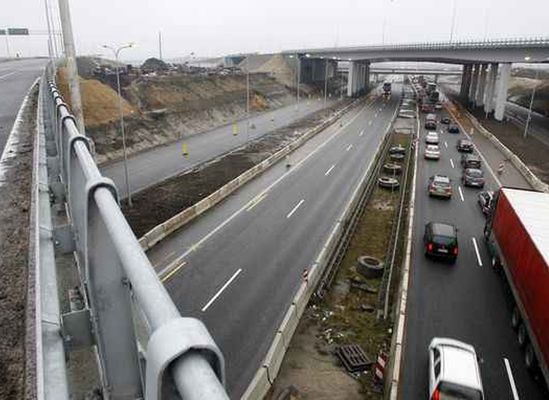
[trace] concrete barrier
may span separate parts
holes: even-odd
[[[267,369],[267,374],[269,381],[272,385],[280,369],[285,353],[286,347],[285,349],[283,337],[281,333],[277,332],[275,336],[267,354],[264,360],[263,366]]]
[[[332,124],[344,113],[358,105],[361,101],[357,100],[346,106],[335,115],[330,117],[325,121],[319,125],[305,132],[301,136],[290,143],[258,164],[244,172],[205,198],[166,221],[158,225],[144,235],[139,242],[145,252],[158,243],[167,236],[179,229],[223,200],[236,190],[275,164],[292,151],[296,149],[312,137]],[[162,231],[162,236],[157,233]]]
[[[307,291],[308,284],[304,281],[300,286],[294,297],[293,302],[292,300],[292,305],[295,306],[296,312],[297,317],[300,319],[306,307],[308,302]]]
[[[262,366],[258,370],[254,376],[251,383],[248,387],[244,394],[242,395],[241,400],[260,400],[264,398],[268,392],[271,386],[268,377],[267,368]]]
[[[289,346],[294,333],[297,327],[299,320],[296,307],[293,303],[288,309],[278,331],[282,336],[285,348],[287,349]]]

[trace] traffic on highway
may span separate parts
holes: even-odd
[[[522,307],[524,314],[519,313],[517,303],[503,272],[493,268],[494,256],[486,247],[485,226],[493,214],[500,183],[497,176],[474,146],[469,137],[446,110],[432,113],[434,108],[422,107],[421,122],[422,129],[417,144],[418,149],[413,230],[413,248],[402,373],[401,398],[458,399],[540,399],[548,398],[543,376],[547,367],[547,318]],[[523,315],[525,321],[535,317],[536,331],[528,330],[532,335],[529,340],[525,329],[528,324],[519,325]],[[540,201],[547,203],[538,214],[546,224],[548,196],[540,193]],[[423,89],[418,80],[415,87],[420,100]],[[509,267],[514,264],[505,250]],[[526,361],[522,349],[526,345]],[[514,229],[508,224],[503,230]],[[530,293],[540,299],[541,294]],[[515,330],[520,327],[518,338]]]

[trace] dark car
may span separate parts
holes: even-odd
[[[441,119],[441,123],[444,124],[446,124],[447,125],[451,123],[451,119],[448,117],[444,117]]]
[[[390,147],[389,152],[389,154],[403,154],[403,156],[406,152],[406,148],[399,144],[398,145]]]
[[[481,165],[481,160],[479,156],[471,154],[462,154],[461,159],[461,164],[463,168],[463,169],[472,168],[480,169]]]
[[[464,186],[470,186],[474,187],[483,188],[485,183],[484,175],[482,170],[474,168],[466,168],[463,172],[462,178],[462,182]]]
[[[456,261],[458,254],[458,247],[457,228],[450,224],[435,222],[428,222],[425,227],[424,239],[425,253],[426,257],[434,257],[446,259],[453,263]]]
[[[450,124],[448,127],[447,131],[450,133],[460,133],[460,131],[459,127],[455,124]]]
[[[478,194],[478,202],[482,211],[484,215],[488,216],[490,213],[493,205],[494,199],[494,192],[492,191],[483,191]]]
[[[459,139],[457,143],[456,147],[459,153],[460,152],[472,153],[474,149],[474,145],[473,145],[472,141],[465,139]]]

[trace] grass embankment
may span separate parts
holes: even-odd
[[[292,386],[296,389],[293,394],[295,399],[331,399],[335,398],[356,399],[383,399],[382,389],[374,386],[372,371],[355,375],[350,378],[334,354],[336,346],[346,344],[359,344],[373,361],[381,349],[389,350],[392,333],[392,321],[388,320],[377,320],[378,292],[382,279],[366,279],[357,272],[357,257],[364,255],[374,256],[387,263],[391,255],[386,255],[393,227],[395,212],[399,199],[399,191],[392,191],[376,187],[373,192],[357,226],[330,290],[324,298],[308,307],[300,323],[287,354],[273,394],[279,394],[281,389]],[[394,134],[392,144],[401,144],[407,148],[410,139],[410,135]],[[398,279],[401,259],[397,256],[393,277],[393,294],[397,286],[394,282]]]
[[[119,108],[117,92],[107,85],[95,79],[86,79],[80,78],[80,87],[85,125],[90,128],[111,123],[119,119]],[[70,97],[66,71],[66,67],[58,69],[57,81],[58,87],[65,101],[71,106]],[[122,107],[125,118],[137,112],[136,109],[126,100],[122,98]]]

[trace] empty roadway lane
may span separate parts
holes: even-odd
[[[295,104],[253,116],[249,119],[251,128],[246,135],[246,120],[238,121],[237,136],[233,135],[233,129],[231,125],[224,126],[202,133],[197,134],[171,144],[157,147],[130,157],[128,163],[130,186],[132,192],[136,192],[220,155],[243,145],[249,140],[262,136],[275,129],[289,124],[314,112],[324,108],[324,100],[312,99],[314,100],[302,100],[297,108]],[[123,161],[106,165],[101,168],[103,174],[113,179],[122,196],[126,194],[124,176]],[[182,142],[187,144],[189,156],[182,156]],[[335,102],[329,101],[328,107]]]
[[[171,295],[183,314],[198,317],[205,322],[226,357],[228,388],[231,398],[237,398],[242,394],[264,357],[276,330],[301,280],[304,268],[309,267],[319,252],[359,180],[371,161],[399,102],[397,94],[387,101],[377,97],[359,112],[347,114],[343,127],[332,126],[314,138],[292,156],[293,166],[288,170],[280,163],[201,218],[155,247],[149,255],[159,271],[169,265],[172,272],[165,276],[164,281]]]
[[[401,399],[428,399],[428,345],[433,337],[450,337],[466,342],[474,346],[480,358],[481,374],[487,399],[523,399],[534,400],[547,398],[538,385],[528,374],[523,363],[523,357],[510,324],[512,302],[502,278],[492,271],[483,240],[484,218],[477,203],[478,189],[464,188],[461,182],[460,154],[456,150],[456,140],[466,138],[463,134],[448,134],[443,124],[444,130],[440,135],[441,157],[439,161],[425,161],[423,155],[425,130],[421,133],[418,166],[410,279],[401,384]],[[459,255],[455,266],[427,259],[424,255],[423,238],[424,226],[429,221],[453,223],[458,229]],[[447,175],[452,179],[453,195],[451,201],[427,197],[427,179],[436,173]],[[498,187],[494,177],[484,163],[483,168],[487,180],[486,187],[492,189]],[[515,382],[519,398],[513,397],[510,375]],[[509,361],[511,376],[507,371],[505,359]]]
[[[22,102],[30,87],[36,78],[40,76],[47,60],[43,59],[15,59],[0,62],[0,155],[3,150]]]

